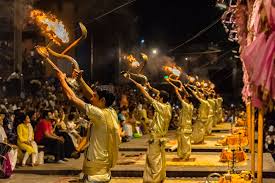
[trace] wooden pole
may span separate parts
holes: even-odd
[[[258,118],[258,153],[257,170],[257,183],[263,183],[262,175],[263,167],[263,123],[264,113],[264,109],[262,108],[259,109]]]
[[[246,119],[247,132],[249,147],[250,152],[251,150],[251,143],[252,145],[251,140],[251,119],[252,115],[251,106],[251,102],[248,102],[246,106],[246,110],[247,120]]]
[[[253,176],[255,177],[255,108],[251,106],[251,171]]]

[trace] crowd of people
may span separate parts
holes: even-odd
[[[38,160],[39,148],[47,154],[51,154],[55,156],[54,160],[59,163],[63,163],[67,158],[71,158],[73,153],[78,150],[78,145],[86,135],[89,124],[88,118],[74,107],[72,107],[64,97],[55,79],[51,79],[44,81],[32,80],[32,87],[25,94],[23,98],[19,96],[4,96],[1,100],[0,110],[1,116],[1,138],[1,142],[9,144],[18,151],[18,159],[19,165],[25,166],[30,158],[30,165],[35,166],[39,164]],[[122,142],[127,142],[133,138],[137,138],[149,132],[144,124],[148,124],[148,120],[152,120],[153,114],[153,109],[145,103],[143,99],[137,91],[129,87],[116,87],[116,93],[125,93],[115,100],[117,104],[115,108],[118,114],[121,128],[121,136]]]
[[[59,82],[56,79],[52,78],[47,80],[34,80],[30,83],[31,89],[27,90],[24,96],[18,97],[11,97],[7,96],[1,100],[0,111],[0,130],[1,154],[7,150],[12,170],[16,164],[22,166],[30,165],[31,166],[37,166],[45,161],[49,162],[64,163],[71,158],[78,158],[87,146],[88,141],[87,136],[90,125],[88,116],[77,109],[76,107],[72,106],[62,93]],[[117,97],[113,105],[118,117],[119,133],[121,142],[127,142],[134,138],[139,138],[143,135],[148,134],[150,130],[149,126],[152,122],[156,110],[145,97],[143,97],[141,92],[131,85],[116,86],[114,93]],[[183,103],[179,103],[176,99],[176,91],[175,96],[171,97],[172,114],[169,129],[177,129],[181,115],[180,114]],[[232,109],[228,108],[224,111],[223,117],[227,121],[233,121],[233,116]],[[199,106],[200,101],[194,102],[195,109]],[[150,95],[154,96],[154,92],[150,92]],[[195,117],[198,110],[194,110]]]

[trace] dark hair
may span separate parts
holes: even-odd
[[[106,103],[105,102],[106,107],[108,107],[112,105],[115,100],[115,97],[113,93],[107,90],[103,90],[97,89],[96,91],[99,97],[99,99],[104,98]]]
[[[27,116],[26,114],[22,113],[18,116],[19,123],[23,123],[25,120]]]
[[[68,120],[70,120],[70,121],[74,119],[75,117],[75,115],[71,113],[68,115]]]
[[[44,120],[45,119],[48,117],[48,112],[51,112],[48,110],[43,110],[41,116]]]
[[[164,103],[168,102],[170,98],[169,95],[169,93],[165,92],[167,91],[161,90],[160,92],[160,96],[159,94],[160,98],[162,98]]]
[[[27,112],[27,115],[31,118],[35,113],[35,111],[31,111]]]

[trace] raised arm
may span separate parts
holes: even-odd
[[[149,89],[154,92],[158,97],[160,93],[160,91],[152,87],[148,81],[146,84],[146,85],[148,88]]]
[[[170,81],[170,79],[166,79],[167,82],[174,87],[176,94],[179,100],[182,101],[183,100],[181,94],[179,93],[179,89],[175,84]]]
[[[59,80],[64,93],[70,102],[71,102],[75,105],[76,105],[77,108],[82,111],[85,112],[85,102],[78,98],[72,90],[68,85],[65,79],[66,77],[66,75],[60,71],[57,71],[57,76]]]
[[[75,69],[74,68],[73,73],[77,79],[78,83],[80,84],[81,90],[86,99],[90,100],[93,97],[94,93],[93,91],[85,81],[82,76],[82,71],[79,71]]]
[[[183,91],[186,96],[189,96],[189,94],[186,90],[184,86],[181,81],[177,79],[173,79],[169,77],[169,81],[170,81],[176,82],[180,84],[180,91]],[[172,83],[173,82],[171,82],[171,83]]]
[[[196,97],[200,102],[201,100],[201,99],[193,89],[189,88],[194,97]],[[198,89],[197,92],[199,92]]]
[[[139,88],[141,92],[149,101],[153,101],[154,100],[145,89],[141,84],[137,82],[133,79],[131,78],[129,74],[125,77],[127,78],[134,83],[137,87],[138,88]]]

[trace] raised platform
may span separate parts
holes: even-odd
[[[179,161],[177,158],[176,153],[166,153],[167,165],[167,177],[205,177],[211,173],[215,172],[222,173],[227,171],[227,163],[223,163],[219,162],[219,154],[214,152],[205,152],[201,153],[193,153],[191,156],[189,161]],[[142,177],[144,168],[145,158],[145,152],[123,152],[118,161],[118,163],[112,170],[112,177]],[[16,169],[14,173],[28,173],[44,175],[75,175],[81,172],[81,170],[83,159],[81,158],[77,160],[71,160],[64,164],[47,164],[36,167],[21,167]],[[269,153],[265,153],[263,161],[264,162],[263,175],[264,178],[275,178],[275,165],[274,161]],[[246,170],[250,169],[250,161],[249,160],[242,162],[236,164],[236,170]],[[248,159],[250,156],[248,153]]]
[[[190,161],[178,161],[177,157],[175,153],[166,153],[167,177],[205,177],[211,173],[215,172],[222,173],[226,172],[228,169],[227,163],[223,163],[219,162],[219,156],[217,153],[207,152],[209,153],[203,152],[205,153],[193,153],[190,158]],[[145,156],[143,153],[142,155],[133,157],[124,157],[124,160],[120,159],[117,166],[113,169],[112,173],[116,176],[120,176],[120,177],[124,175],[134,177],[138,177],[142,176],[144,165],[145,160]],[[264,160],[263,177],[268,178],[275,177],[275,164],[273,159],[270,154],[264,153]],[[245,160],[247,161],[241,162],[236,164],[236,170],[246,170],[250,169],[250,160]],[[250,155],[248,153],[248,159],[250,159]],[[125,153],[130,155],[134,153]],[[130,164],[126,164],[127,160]]]
[[[204,178],[167,178],[165,181],[165,183],[205,183],[206,179]],[[143,181],[143,179],[141,178],[112,178],[111,182],[109,183],[142,183]],[[59,183],[72,183],[76,180],[75,178],[73,179],[66,178],[64,179],[62,181],[62,179],[57,182]],[[274,183],[275,181],[275,179],[263,179],[263,183]],[[211,183],[218,183],[218,181],[211,181]],[[74,182],[77,183],[79,182]],[[55,183],[57,183],[56,181]]]
[[[213,126],[212,132],[223,132],[221,131],[229,132],[230,131],[232,127],[231,128],[231,123],[227,122],[218,124],[214,127]]]
[[[192,147],[192,152],[221,152],[221,151],[225,146],[218,146],[217,144],[217,140],[222,139],[226,136],[230,134],[229,132],[214,132],[213,134],[209,136],[205,136],[205,143],[203,144],[193,144]],[[147,146],[148,146],[147,142],[150,136],[146,135],[145,135],[140,138],[136,139],[132,139],[130,142],[122,143],[120,146],[119,150],[122,151],[147,151]],[[166,145],[166,151],[175,151],[176,149],[177,144],[176,137],[176,130],[172,130],[167,133],[167,137],[169,140],[167,144]]]

